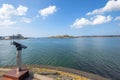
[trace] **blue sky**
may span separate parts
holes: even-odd
[[[3,36],[17,34],[19,33],[29,37],[42,37],[56,35],[63,35],[65,34],[78,36],[87,35],[120,35],[120,0],[0,0],[0,36]]]

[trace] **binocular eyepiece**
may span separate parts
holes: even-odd
[[[28,47],[17,42],[13,41],[12,44],[16,46],[17,50],[22,50],[22,48],[25,49]]]

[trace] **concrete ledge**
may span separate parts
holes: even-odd
[[[94,74],[82,71],[74,69],[62,67],[49,66],[43,65],[30,65],[31,67],[38,68],[43,68],[55,70],[66,72],[67,72],[75,74],[89,78],[93,80],[110,80],[112,79],[105,78],[101,76]],[[29,66],[28,64],[27,66]]]
[[[89,78],[92,80],[110,80],[112,79],[105,78],[101,76],[94,74],[82,71],[74,69],[62,67],[56,66],[40,65],[25,65],[22,67],[26,68],[30,68],[28,67],[35,68],[43,68],[48,69],[61,71],[75,74]],[[12,68],[10,69],[17,67],[15,66],[8,66],[3,68],[9,68],[7,67]]]
[[[29,76],[29,71],[27,69],[23,69],[19,72],[18,73],[16,69],[14,69],[10,71],[3,75],[4,80],[23,80]]]

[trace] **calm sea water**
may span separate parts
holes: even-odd
[[[40,65],[38,64],[46,65],[59,66],[68,67],[76,69],[93,73],[104,76],[105,77],[110,78],[114,80],[120,80],[120,38],[118,37],[114,38],[83,38],[65,39],[61,39],[45,38],[35,39],[17,40],[17,41],[29,47],[23,51],[22,56],[23,60],[23,64],[35,64]],[[10,45],[11,40],[0,40],[0,66],[8,66],[15,65],[16,63],[16,58],[15,47],[12,45]]]

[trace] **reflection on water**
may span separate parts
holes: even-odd
[[[33,39],[19,40],[17,41],[29,47],[23,51],[23,64],[40,64],[47,65],[60,66],[73,68],[85,71],[90,72],[101,75],[106,77],[111,78],[114,80],[119,80],[120,78],[120,38],[86,38],[64,39],[58,39],[47,38],[43,38],[39,39]],[[9,40],[1,40],[0,43],[0,66],[15,65],[16,61],[15,47],[11,45]]]

